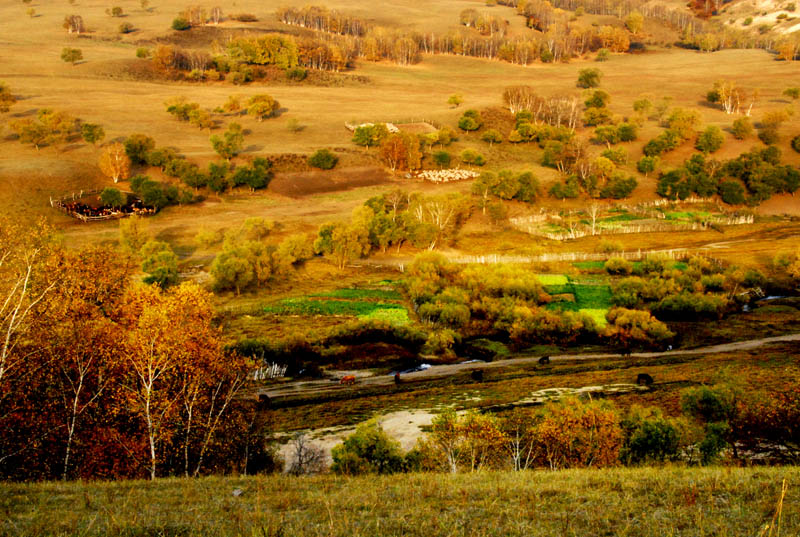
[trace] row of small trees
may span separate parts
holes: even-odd
[[[781,462],[797,461],[800,453],[792,431],[800,418],[800,400],[795,389],[786,389],[770,394],[762,393],[746,395],[742,387],[729,383],[686,389],[681,395],[682,417],[669,417],[657,408],[634,407],[624,412],[608,401],[585,401],[573,399],[551,402],[538,409],[521,408],[499,415],[471,411],[461,414],[449,409],[434,418],[430,429],[410,452],[403,453],[399,443],[389,437],[376,420],[365,422],[332,451],[332,472],[348,475],[392,473],[423,470],[452,473],[500,469],[518,471],[540,468],[555,470],[574,468],[601,468],[622,465],[660,464],[680,461],[690,464],[713,464],[726,454],[739,461],[745,449],[751,456],[763,452]]]

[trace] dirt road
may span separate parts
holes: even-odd
[[[272,400],[295,396],[310,396],[342,390],[350,390],[368,387],[391,385],[395,379],[390,375],[375,375],[371,372],[363,371],[349,371],[345,373],[357,376],[355,387],[339,385],[339,378],[318,380],[298,381],[270,386],[257,390],[259,395],[266,395]],[[434,366],[422,371],[401,375],[404,382],[421,382],[443,378],[474,369],[488,369],[537,363],[540,356],[521,356],[521,357],[489,362],[476,362]],[[774,343],[800,341],[800,333],[780,336],[735,342],[691,349],[683,349],[660,352],[651,352],[631,353],[630,358],[654,358],[658,357],[707,354],[750,350]],[[620,353],[597,353],[595,354],[576,354],[550,355],[551,362],[572,360],[583,361],[616,358],[620,357]],[[800,347],[797,352],[800,356]]]

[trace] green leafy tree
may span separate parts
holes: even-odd
[[[376,124],[364,125],[356,127],[352,140],[355,144],[366,148],[378,146],[389,136],[389,132],[385,124],[381,123]]]
[[[144,218],[135,215],[128,218],[123,219],[119,221],[119,240],[122,247],[126,251],[134,254],[138,253],[144,244],[149,240],[151,236],[147,222]]]
[[[308,158],[308,164],[313,167],[325,170],[329,170],[335,167],[338,162],[338,157],[330,151],[326,149],[320,149]]]
[[[463,97],[459,94],[453,94],[449,96],[447,103],[448,104],[454,108],[457,108],[459,105],[463,103]]]
[[[443,151],[438,151],[433,154],[433,160],[435,164],[441,168],[445,168],[449,167],[452,159],[452,157],[449,152]]]
[[[465,131],[474,131],[479,129],[482,125],[483,121],[478,111],[473,109],[466,110],[458,122],[458,127]]]
[[[706,154],[715,152],[720,149],[724,141],[724,135],[719,127],[715,126],[708,126],[698,137],[695,147],[699,150]]]
[[[602,73],[599,69],[593,68],[586,68],[579,71],[577,82],[577,86],[581,88],[594,88],[600,85],[600,81],[602,77]]]
[[[485,142],[489,143],[490,147],[495,143],[502,143],[503,138],[499,131],[495,129],[489,129],[481,135],[481,140]]]
[[[746,117],[736,119],[733,123],[732,130],[733,135],[736,139],[741,140],[748,138],[753,134],[754,129],[750,119]]]
[[[646,176],[658,169],[660,162],[660,158],[657,156],[643,156],[637,163],[637,170],[642,173]]]
[[[405,460],[399,443],[389,437],[376,420],[370,420],[359,425],[354,433],[344,439],[343,443],[333,447],[331,454],[333,461],[331,469],[334,473],[347,475],[372,474],[389,474],[404,471]]]
[[[70,63],[74,66],[77,62],[83,59],[83,55],[81,50],[76,48],[66,47],[62,49],[61,55],[61,59],[66,63]]]
[[[222,136],[214,135],[209,138],[213,149],[224,159],[229,160],[238,155],[241,150],[244,143],[244,135],[241,125],[235,122],[231,122]]]
[[[125,151],[132,164],[139,165],[147,164],[147,153],[155,149],[155,140],[147,135],[141,134],[131,134],[126,140],[124,144]]]
[[[118,208],[126,204],[126,196],[118,189],[110,187],[105,187],[100,195],[100,200],[103,205],[107,207]]]
[[[783,95],[789,97],[793,100],[797,100],[800,99],[800,87],[789,87],[783,91]]]
[[[178,276],[177,257],[168,244],[164,242],[151,239],[143,245],[139,253],[142,263],[142,270],[148,274],[143,281],[148,284],[152,284],[157,285],[162,288],[166,288],[178,283]]]
[[[190,22],[186,19],[182,17],[176,17],[173,21],[171,25],[172,30],[181,31],[190,30],[191,26]]]
[[[103,127],[97,124],[83,123],[81,126],[81,135],[83,140],[94,145],[104,139],[105,133]]]
[[[354,210],[352,219],[349,224],[340,222],[324,224],[320,229],[314,245],[315,252],[330,257],[339,269],[343,269],[347,262],[360,257],[369,252],[370,247],[369,236],[369,223],[374,216],[374,211],[368,207],[360,207]]]

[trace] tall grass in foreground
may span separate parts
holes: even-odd
[[[799,468],[695,468],[671,467],[658,468],[487,473],[458,475],[422,474],[351,478],[324,476],[301,478],[281,476],[239,478],[169,479],[147,482],[0,484],[0,535],[19,536],[67,535],[101,536],[346,536],[350,537],[411,536],[653,536],[754,536],[789,537],[800,535]],[[241,489],[241,496],[233,496],[234,489]]]

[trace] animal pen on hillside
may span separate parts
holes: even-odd
[[[115,208],[103,206],[95,207],[79,200],[100,194],[101,190],[81,191],[77,193],[73,193],[57,199],[50,197],[50,206],[70,216],[84,222],[111,220],[125,218],[133,215],[148,216],[156,213],[155,209],[145,207],[140,199],[129,193],[123,193],[134,199],[122,207]]]

